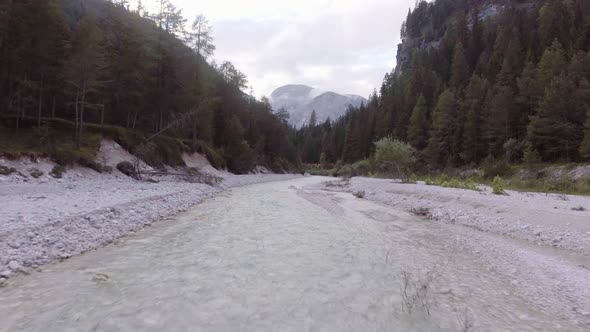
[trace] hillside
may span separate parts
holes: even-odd
[[[206,148],[215,159],[214,164],[238,173],[248,172],[258,165],[268,165],[278,171],[297,163],[297,154],[287,139],[288,127],[272,111],[268,104],[253,99],[242,92],[246,85],[246,77],[228,61],[212,68],[206,61],[215,49],[211,39],[204,38],[209,28],[205,23],[196,30],[189,30],[193,22],[182,17],[182,11],[167,0],[161,0],[162,10],[156,15],[148,15],[140,8],[129,8],[126,1],[86,0],[50,0],[46,1],[17,1],[0,4],[0,138],[0,152],[15,154],[31,152],[50,155],[61,163],[74,163],[90,159],[95,155],[100,136],[114,139],[130,150],[150,150],[156,165],[174,160],[181,164],[180,152]],[[172,144],[160,144],[164,138]]]
[[[350,110],[343,119],[330,127],[320,127],[300,133],[297,144],[306,162],[317,163],[323,153],[326,162],[335,163],[340,160],[352,162],[369,157],[373,151],[373,142],[387,135],[411,144],[416,150],[418,171],[436,171],[470,166],[500,164],[502,169],[519,164],[584,162],[590,160],[590,70],[590,2],[582,0],[509,1],[493,0],[464,1],[437,0],[431,2],[419,1],[409,13],[401,29],[402,42],[398,47],[396,68],[386,75],[378,94],[372,97],[367,107]]]
[[[278,88],[272,92],[269,100],[274,110],[285,109],[290,115],[289,123],[298,128],[308,124],[314,110],[316,113],[316,120],[318,123],[323,122],[329,118],[333,120],[337,119],[346,113],[350,107],[358,107],[363,103],[368,102],[363,97],[352,95],[342,95],[334,92],[318,90],[305,85],[287,85]]]

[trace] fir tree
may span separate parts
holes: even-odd
[[[421,94],[417,103],[413,110],[408,131],[408,143],[416,149],[420,151],[424,149],[428,142],[428,128],[429,130],[428,112],[425,98]]]

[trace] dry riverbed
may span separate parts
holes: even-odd
[[[347,181],[337,181],[327,187],[328,190],[355,192],[364,192],[366,199],[396,207],[408,211],[422,211],[434,220],[459,224],[480,230],[527,241],[540,245],[572,251],[590,257],[590,197],[569,195],[506,191],[506,195],[494,195],[490,188],[482,187],[480,192],[461,189],[445,188],[422,184],[402,184],[392,180],[365,178],[358,177]]]
[[[227,188],[262,182],[291,179],[293,175],[254,175],[238,176],[225,173],[225,180],[217,187],[176,181],[162,181],[158,183],[139,182],[119,174],[117,175],[85,176],[84,172],[94,173],[84,168],[68,172],[64,179],[54,179],[47,176],[27,182],[18,179],[5,177],[0,187],[0,285],[10,277],[20,273],[29,273],[39,266],[56,260],[65,259],[112,242],[123,236],[132,233],[156,221],[173,216]],[[43,163],[35,163],[36,168]]]
[[[398,207],[356,198],[348,192],[325,191],[325,178],[307,177],[289,181],[258,184],[228,190],[170,219],[145,228],[110,245],[64,261],[43,266],[42,270],[12,278],[0,292],[0,331],[187,331],[198,330],[221,331],[333,331],[587,331],[590,326],[590,273],[587,256],[574,251],[548,246],[542,246],[455,223],[419,218]],[[370,188],[379,189],[379,182],[373,182]]]

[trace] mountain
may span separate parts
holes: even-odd
[[[312,113],[315,109],[318,122],[322,122],[329,118],[334,120],[344,115],[347,110],[350,106],[358,107],[363,103],[367,103],[366,99],[357,95],[344,95],[329,91],[324,91],[304,85],[298,85],[292,84],[280,87],[273,91],[269,100],[273,109],[276,110],[283,108],[288,111],[290,118],[289,123],[296,127],[302,127],[308,123]]]

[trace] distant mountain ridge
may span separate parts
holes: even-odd
[[[334,120],[344,115],[350,106],[358,107],[363,103],[367,103],[366,99],[360,96],[352,94],[345,95],[313,88],[306,85],[289,84],[278,88],[272,92],[269,99],[271,106],[275,111],[283,108],[290,114],[290,124],[296,127],[302,127],[308,123],[312,113],[315,109],[318,122],[322,122],[329,118]]]

